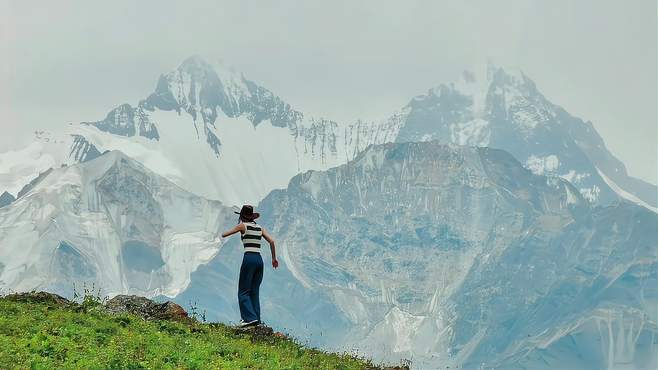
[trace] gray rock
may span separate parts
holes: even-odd
[[[18,193],[16,197],[16,199],[20,198],[29,192],[36,186],[52,172],[53,168],[50,168],[45,171],[41,172],[38,176],[29,182],[28,184],[24,185]]]
[[[89,125],[94,126],[100,130],[111,134],[128,137],[137,135],[145,137],[149,139],[159,140],[159,134],[156,125],[150,121],[149,117],[143,110],[142,105],[135,108],[128,104],[122,104],[108,113],[104,120],[92,122],[82,122],[83,125]],[[75,148],[76,143],[73,144]]]
[[[129,313],[134,314],[148,320],[166,320],[184,322],[188,322],[192,321],[185,310],[179,305],[170,301],[163,303],[157,303],[144,297],[132,295],[118,295],[106,302],[105,307],[110,313]]]
[[[31,291],[33,292],[16,293],[10,294],[5,296],[4,299],[16,302],[57,305],[69,305],[73,303],[65,298],[59,295],[47,292],[41,291]]]
[[[3,207],[4,207],[12,203],[16,198],[11,194],[6,191],[4,191],[0,196],[0,208]]]
[[[72,158],[77,162],[85,162],[96,158],[100,156],[101,154],[97,148],[92,144],[87,141],[83,136],[79,135],[73,135],[74,139],[69,155]]]

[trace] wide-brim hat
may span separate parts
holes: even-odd
[[[234,212],[235,214],[239,214],[240,216],[243,220],[252,221],[258,218],[261,215],[257,212],[254,212],[253,207],[254,206],[248,205],[243,205],[240,211],[239,212],[235,211]]]

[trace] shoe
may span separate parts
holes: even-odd
[[[240,320],[238,327],[241,328],[253,326],[259,324],[259,320],[254,320],[247,322],[243,321],[245,320]]]

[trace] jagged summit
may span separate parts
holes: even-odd
[[[154,92],[134,106],[123,104],[109,112],[103,120],[83,123],[75,128],[70,137],[70,147],[66,149],[66,163],[88,161],[109,150],[120,150],[152,170],[190,191],[208,198],[218,199],[228,204],[256,203],[274,188],[284,187],[292,176],[303,170],[325,168],[345,162],[343,158],[357,154],[358,148],[371,143],[372,131],[363,130],[366,140],[359,140],[361,129],[354,129],[355,135],[342,135],[337,123],[328,120],[308,118],[268,90],[251,81],[240,73],[216,63],[211,63],[200,57],[194,56],[187,59],[172,71],[161,75]],[[348,141],[353,142],[346,147],[341,146]],[[248,147],[252,155],[244,155]],[[244,179],[253,180],[245,184]]]
[[[504,68],[489,64],[472,70],[464,70],[460,76],[455,81],[440,84],[428,90],[426,94],[415,96],[403,110],[407,112],[412,111],[416,108],[434,109],[443,113],[442,117],[425,117],[425,120],[437,126],[462,122],[477,119],[488,120],[493,113],[506,114],[512,105],[527,105],[544,110],[548,110],[548,106],[552,106],[541,94],[534,83],[522,70],[515,68]],[[430,138],[434,139],[449,140],[458,144],[474,144],[464,143],[464,139],[485,146],[489,143],[487,138],[479,138],[469,135],[460,138],[442,137],[435,127],[429,127],[424,131],[414,132],[406,132],[403,127],[400,140],[407,141],[417,141]],[[541,123],[541,117],[534,117],[539,118],[540,122],[526,122],[529,126]],[[413,130],[413,126],[406,129]],[[519,126],[521,130],[525,127]]]
[[[85,122],[74,129],[64,162],[79,162],[93,158],[107,150],[118,149],[186,189],[209,198],[222,200],[228,204],[255,203],[274,189],[283,188],[295,174],[312,169],[319,170],[346,163],[369,145],[390,142],[412,142],[433,140],[461,145],[499,148],[509,152],[534,173],[558,175],[574,184],[590,202],[603,205],[616,201],[620,196],[654,208],[658,202],[658,192],[655,186],[629,176],[623,164],[608,150],[592,124],[573,116],[546,98],[530,78],[518,69],[498,67],[492,64],[462,73],[456,81],[439,85],[416,97],[389,118],[379,122],[338,122],[314,117],[296,110],[270,90],[257,84],[233,69],[193,55],[171,71],[161,75],[154,91],[136,105],[123,104],[109,112],[102,121]],[[252,155],[244,156],[245,145],[249,145]],[[246,187],[244,179],[251,179]]]
[[[176,111],[179,115],[187,114],[198,137],[206,142],[212,149],[216,157],[220,155],[222,143],[216,132],[216,122],[219,116],[231,118],[246,117],[255,127],[265,120],[270,121],[273,126],[297,130],[297,125],[303,117],[302,113],[295,110],[268,90],[245,78],[243,74],[217,63],[210,63],[199,56],[192,56],[183,61],[176,69],[160,76],[154,92],[135,106],[125,103],[109,112],[104,120],[83,123],[113,135],[128,137],[140,136],[157,141],[161,135],[158,120],[153,118],[153,111]]]
[[[443,84],[429,90],[427,94],[415,97],[402,111],[403,121],[395,141],[407,142],[435,140],[445,143],[474,146],[485,146],[503,149],[511,153],[528,168],[538,174],[551,173],[562,177],[573,183],[586,198],[593,203],[606,204],[613,202],[620,196],[631,199],[624,194],[613,189],[622,188],[653,208],[658,201],[656,187],[629,176],[624,165],[609,151],[591,123],[573,116],[546,98],[531,79],[520,70],[497,67],[490,64],[478,73],[466,72],[454,83]]]
[[[199,55],[193,55],[184,60],[175,71],[192,75],[199,80],[219,78],[224,84],[239,84],[246,79],[243,73],[233,66],[226,63],[218,59],[212,59]]]
[[[274,126],[285,127],[295,123],[302,118],[302,114],[294,110],[287,104],[268,90],[247,79],[244,75],[229,67],[224,66],[218,63],[212,64],[198,56],[192,56],[184,61],[177,69],[161,76],[154,93],[149,96],[142,104],[148,109],[153,109],[185,111],[195,119],[200,118],[205,123],[214,124],[218,116],[218,109],[229,117],[237,117],[245,114],[255,126],[267,118]]]

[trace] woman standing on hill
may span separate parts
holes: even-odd
[[[275,244],[274,240],[267,231],[254,221],[261,215],[253,210],[252,205],[244,205],[239,212],[234,212],[239,215],[239,223],[232,229],[222,234],[224,238],[234,234],[240,231],[244,252],[243,260],[240,270],[238,289],[238,299],[241,317],[239,327],[245,327],[260,324],[260,318],[259,289],[263,276],[263,261],[260,254],[261,248],[261,238],[264,238],[269,244],[272,257],[272,265],[274,269],[278,268],[278,262],[276,258]]]

